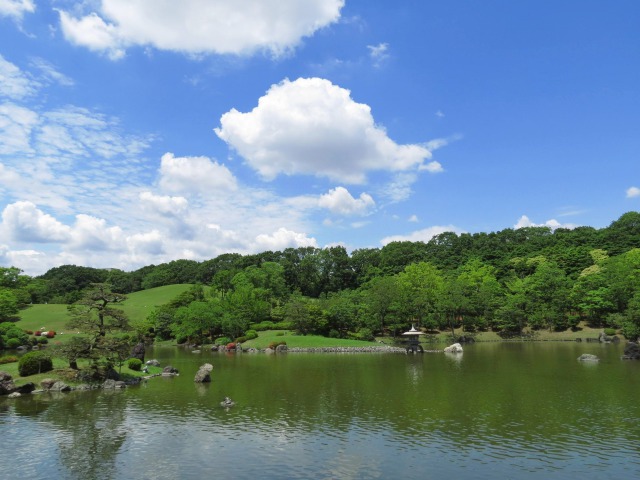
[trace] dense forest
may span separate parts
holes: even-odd
[[[247,255],[228,253],[206,261],[178,260],[159,265],[150,265],[131,272],[66,265],[54,268],[39,277],[28,277],[15,267],[0,269],[0,322],[10,319],[30,303],[74,303],[82,299],[84,293],[92,284],[108,284],[114,293],[123,294],[170,284],[196,284],[191,290],[154,311],[145,327],[157,337],[202,340],[202,336],[240,338],[249,330],[286,325],[302,333],[369,339],[381,333],[393,334],[413,324],[428,330],[450,330],[461,327],[466,332],[491,329],[506,335],[518,334],[525,329],[566,330],[584,322],[592,326],[618,328],[626,337],[635,339],[640,333],[640,212],[628,212],[605,228],[580,227],[572,229],[533,227],[472,234],[443,233],[426,242],[393,242],[381,248],[358,249],[350,253],[339,245],[322,249],[309,247]]]

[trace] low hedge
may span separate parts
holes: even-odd
[[[18,363],[19,376],[28,376],[53,370],[53,365],[51,357],[47,353],[40,351],[35,351],[24,354],[20,359]]]

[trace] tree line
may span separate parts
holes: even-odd
[[[358,249],[349,254],[343,246],[323,248],[305,247],[248,255],[228,253],[206,261],[178,260],[159,265],[151,265],[131,272],[67,265],[54,268],[39,277],[29,278],[15,268],[0,269],[0,321],[14,315],[17,309],[29,303],[77,303],[92,284],[109,284],[113,293],[124,294],[170,284],[198,284],[184,295],[153,312],[146,327],[159,337],[200,340],[204,337],[242,337],[252,326],[267,327],[284,322],[301,333],[318,333],[331,336],[364,338],[383,333],[394,334],[412,324],[433,330],[462,328],[466,332],[491,329],[508,335],[521,333],[524,328],[564,330],[584,321],[593,326],[619,328],[629,338],[636,338],[640,332],[640,212],[628,212],[605,228],[556,229],[531,227],[473,234],[443,233],[426,242],[393,242],[381,248]]]

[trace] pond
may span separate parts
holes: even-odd
[[[620,360],[622,345],[541,342],[537,343],[490,343],[467,346],[463,354],[428,353],[421,355],[385,354],[220,354],[206,351],[196,354],[176,348],[154,349],[146,355],[180,369],[180,377],[150,379],[146,384],[120,391],[98,391],[32,395],[13,400],[0,399],[0,466],[11,478],[146,479],[200,478],[221,475],[237,478],[363,479],[374,478],[572,478],[593,479],[635,476],[640,466],[640,362]],[[212,384],[199,385],[192,382],[199,365],[213,363]],[[577,362],[582,352],[599,355],[600,363]],[[219,406],[226,395],[237,403],[228,411]]]

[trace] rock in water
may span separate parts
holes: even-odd
[[[213,368],[212,364],[206,363],[200,367],[194,378],[194,382],[198,383],[202,383],[211,382],[210,374]]]
[[[224,397],[226,398],[221,402],[220,403],[221,407],[226,408],[230,408],[234,406],[235,404],[235,402],[228,397]]]
[[[623,359],[636,360],[640,360],[640,344],[633,342],[629,342],[625,347],[624,352]]]
[[[590,354],[582,354],[578,359],[579,361],[590,362],[597,362],[600,360],[599,359],[596,355]]]
[[[145,353],[146,351],[144,343],[140,342],[134,346],[132,350],[131,355],[132,358],[136,358],[144,362]]]
[[[462,353],[463,349],[460,343],[455,343],[445,348],[444,351],[446,353]]]

